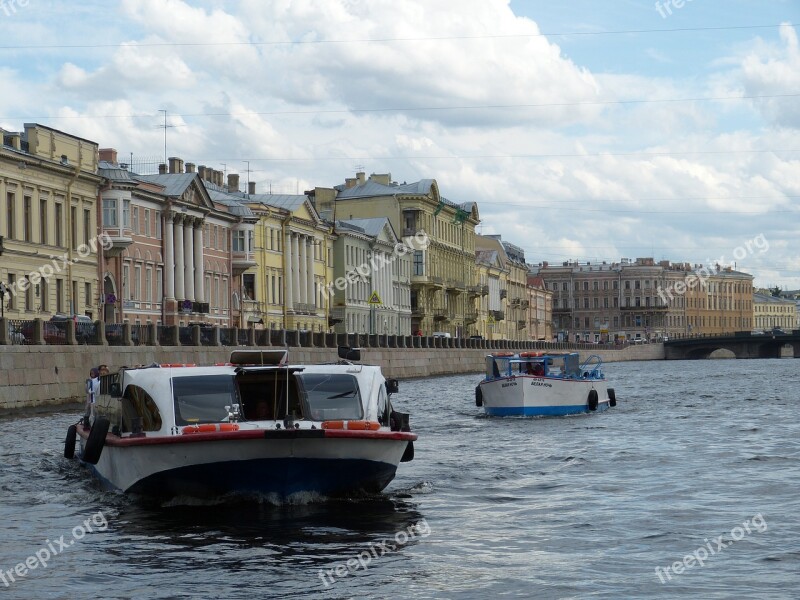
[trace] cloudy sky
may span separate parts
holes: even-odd
[[[571,0],[567,2],[520,0],[245,0],[238,2],[163,0],[82,1],[4,0],[0,5],[0,127],[20,131],[24,122],[37,121],[96,141],[137,162],[164,160],[164,110],[167,117],[167,154],[256,180],[259,192],[289,193],[339,184],[357,171],[388,173],[399,183],[435,177],[443,195],[455,202],[478,201],[483,233],[497,233],[525,249],[528,262],[609,261],[643,256],[696,263],[723,261],[756,275],[756,285],[800,289],[800,48],[800,0]]]

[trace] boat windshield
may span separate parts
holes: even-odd
[[[175,421],[178,426],[191,424],[206,423],[217,423],[227,420],[229,414],[225,407],[230,407],[238,403],[237,395],[233,375],[202,375],[198,376],[175,377],[172,379],[175,410]]]
[[[308,409],[306,412],[312,420],[320,421],[331,420],[358,420],[363,418],[363,409],[357,380],[353,375],[341,374],[305,373],[295,375],[302,389],[304,400]]]

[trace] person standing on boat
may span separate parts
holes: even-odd
[[[90,369],[90,377],[86,382],[86,405],[85,414],[86,422],[88,425],[88,420],[91,414],[93,406],[95,403],[100,392],[100,376],[99,369],[94,367]]]

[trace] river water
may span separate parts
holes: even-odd
[[[378,497],[343,502],[308,498],[286,506],[265,501],[201,505],[178,500],[154,507],[99,488],[78,463],[62,458],[64,433],[76,414],[58,413],[0,420],[0,573],[0,598],[796,598],[800,597],[800,376],[796,361],[790,360],[669,361],[608,364],[605,371],[617,395],[619,406],[602,414],[536,419],[483,417],[472,393],[480,375],[443,377],[402,382],[394,405],[412,413],[412,426],[419,435],[414,462],[401,464],[396,480]],[[13,570],[27,558],[34,567],[22,578]]]

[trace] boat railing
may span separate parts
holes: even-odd
[[[596,355],[590,355],[580,366],[580,371],[585,374],[589,374],[593,377],[602,378],[601,365],[602,367],[602,360],[600,356]]]

